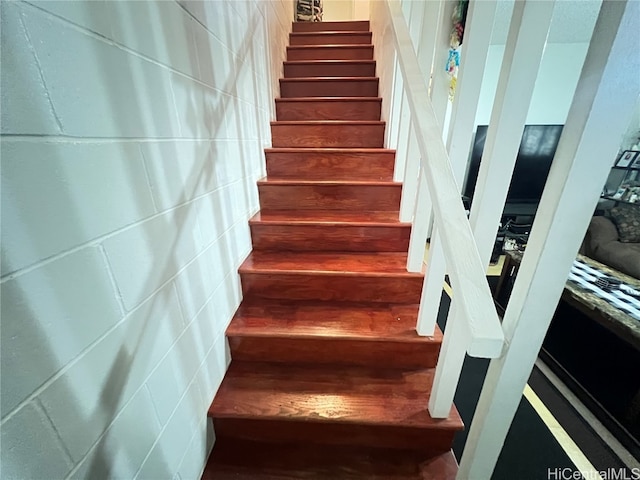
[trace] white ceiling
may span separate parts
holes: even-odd
[[[589,42],[600,8],[601,0],[556,0],[548,41],[550,43],[584,43]],[[498,0],[497,5],[496,17],[491,44],[505,44],[513,8],[514,0]],[[549,0],[536,0],[540,2]]]

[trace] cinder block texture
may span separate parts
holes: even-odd
[[[258,210],[257,180],[266,174],[262,149],[270,144],[270,120],[293,10],[290,0],[113,2],[104,0],[71,2],[34,0],[27,2],[1,2],[2,67],[0,71],[1,151],[1,346],[2,478],[174,478],[182,480],[199,478],[214,440],[211,423],[204,416],[230,360],[224,331],[242,297],[237,269],[252,247],[247,220]]]

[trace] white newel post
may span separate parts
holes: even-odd
[[[509,347],[503,356],[491,362],[462,457],[457,479],[490,478],[528,378],[599,196],[640,93],[640,56],[628,52],[640,52],[640,1],[613,1],[603,3],[586,59],[533,227],[506,313],[503,324]]]
[[[524,0],[515,2],[513,14],[507,41],[494,103],[471,208],[470,220],[483,265],[488,266],[498,230],[524,128],[533,91],[545,45],[554,7],[555,1]]]

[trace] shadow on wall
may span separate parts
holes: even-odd
[[[225,78],[217,91],[180,73],[150,68],[136,55],[128,55],[126,65],[113,59],[123,51],[96,39],[85,53],[96,67],[88,76],[99,81],[99,86],[65,85],[74,95],[59,93],[56,98],[75,103],[74,109],[90,111],[93,100],[86,95],[99,89],[110,118],[97,118],[93,125],[60,114],[62,133],[79,139],[42,144],[43,158],[23,158],[18,140],[3,139],[3,184],[2,215],[5,234],[30,242],[19,247],[30,263],[16,263],[3,246],[2,359],[2,381],[3,479],[47,475],[64,478],[75,465],[74,478],[100,479],[136,472],[151,449],[143,470],[168,477],[175,474],[183,454],[170,448],[189,448],[155,441],[176,434],[171,428],[192,428],[200,439],[189,444],[205,449],[185,456],[201,463],[213,443],[212,425],[202,429],[207,407],[227,365],[206,364],[214,346],[226,348],[223,331],[239,301],[237,263],[244,252],[229,234],[237,209],[257,204],[257,188],[247,166],[262,161],[247,141],[223,142],[238,145],[233,161],[242,165],[240,198],[205,194],[220,189],[226,166],[217,142],[208,139],[229,137],[231,131],[241,140],[256,134],[260,146],[266,143],[269,129],[258,128],[255,107],[267,98],[249,67],[264,61],[253,40],[264,17],[247,5],[233,7],[248,10],[247,32]],[[112,26],[135,33],[128,45],[150,45],[141,23],[154,19],[152,45],[158,52],[171,52],[173,41],[188,45],[179,64],[205,78],[218,79],[218,54],[209,43],[176,38],[175,18],[159,14],[157,2],[115,2],[108,7]],[[112,151],[128,156],[124,159],[102,158],[105,162],[123,163],[124,175],[100,179],[89,169],[81,179],[68,155],[91,154],[95,144],[118,143]],[[133,218],[102,232],[88,226],[87,221],[93,214],[124,218],[110,210],[123,207],[116,194],[127,194],[128,208],[137,213],[144,233],[142,242],[126,235]],[[189,269],[195,270],[195,279],[218,278],[218,271],[231,272],[219,283],[226,306],[214,304],[214,292],[205,293],[209,307],[192,312],[190,294],[202,286],[175,277]],[[3,6],[3,16],[22,8],[24,15],[20,22],[32,36],[45,16],[38,6]],[[79,69],[78,61],[85,57],[60,45],[38,46],[33,50],[40,58],[49,47],[63,52],[50,60],[60,62],[59,68]],[[41,441],[42,455],[34,459],[33,442],[15,438],[45,432],[64,441],[64,446]],[[62,253],[50,250],[61,228],[83,248]],[[94,212],[87,210],[87,189],[77,182],[95,183],[103,195]],[[70,46],[79,32],[60,19],[51,19],[46,28],[63,29]],[[192,31],[198,14],[190,3],[183,6],[184,33]],[[97,25],[105,23],[98,10],[86,6],[84,22]],[[151,412],[152,392],[177,402]],[[55,206],[65,205],[64,212],[50,210],[43,195],[56,186]],[[169,363],[175,378],[153,377],[161,363]],[[237,98],[241,78],[252,94],[248,103]],[[149,182],[153,198],[139,188],[141,167]],[[33,432],[23,429],[22,417],[29,415],[38,419]],[[45,227],[32,220],[33,208],[52,220]],[[55,72],[43,71],[43,81],[55,84]],[[170,175],[180,175],[185,182],[178,191]],[[233,32],[226,28],[223,41],[231,45]],[[121,285],[131,283],[135,294],[123,293]],[[30,196],[41,203],[14,201]],[[166,163],[160,167],[157,155],[162,155]],[[12,192],[12,185],[29,189]],[[16,79],[29,85],[33,78]],[[228,315],[214,320],[208,314]],[[13,175],[25,177],[15,184]],[[44,172],[54,175],[53,185]],[[48,258],[46,265],[33,263]],[[169,81],[159,81],[158,72]],[[118,182],[105,185],[100,180]]]

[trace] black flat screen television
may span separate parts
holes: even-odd
[[[526,206],[534,213],[540,200],[544,187],[556,150],[563,127],[563,125],[527,125],[524,130],[505,206],[505,215],[509,213],[509,207]],[[472,150],[464,192],[464,196],[472,199],[476,184],[482,155],[489,126],[478,126]]]

